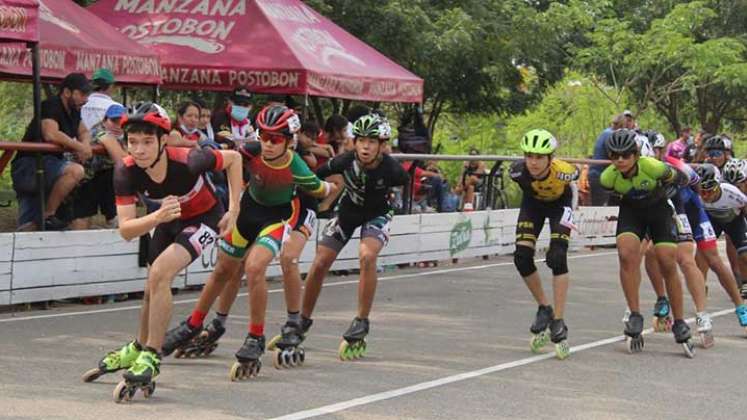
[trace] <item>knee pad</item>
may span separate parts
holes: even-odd
[[[554,276],[562,275],[568,273],[567,260],[567,255],[568,243],[565,241],[555,240],[551,240],[549,249],[546,254],[546,264],[552,271]]]
[[[535,250],[530,247],[522,245],[517,245],[514,254],[514,263],[522,277],[526,277],[532,274],[537,271],[534,261]]]

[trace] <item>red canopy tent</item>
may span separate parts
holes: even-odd
[[[158,55],[139,44],[128,39],[91,12],[77,5],[70,0],[40,0],[38,17],[41,77],[48,79],[60,79],[72,72],[81,72],[89,75],[98,68],[105,67],[112,70],[118,82],[128,84],[160,84],[160,64]],[[11,76],[3,78],[28,78],[31,74],[31,56],[23,43],[1,45],[0,50],[0,72]],[[32,3],[27,0],[5,0],[2,4]]]
[[[132,39],[154,48],[161,56],[164,87],[188,89],[228,90],[243,84],[253,91],[267,93],[304,94],[376,101],[407,102],[422,102],[424,81],[345,31],[298,0],[100,0],[89,9]]]
[[[0,0],[0,40],[5,41],[13,40],[27,42],[37,42],[39,39],[37,24],[38,14],[38,2],[35,0]]]

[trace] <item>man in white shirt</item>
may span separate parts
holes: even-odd
[[[94,92],[89,95],[88,101],[81,110],[81,120],[89,131],[97,124],[103,120],[107,110],[111,105],[115,104],[122,105],[112,99],[115,88],[115,79],[113,73],[108,68],[100,68],[93,73],[92,80],[92,84]]]

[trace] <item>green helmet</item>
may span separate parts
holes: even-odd
[[[557,141],[551,133],[543,129],[535,129],[526,133],[521,142],[521,148],[524,153],[543,154],[543,155],[552,154],[555,150],[557,146]]]
[[[374,138],[382,140],[388,140],[391,135],[391,129],[388,124],[381,116],[374,114],[369,114],[361,117],[353,123],[353,134],[355,138],[363,137]]]

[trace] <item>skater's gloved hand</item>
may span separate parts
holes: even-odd
[[[218,224],[219,232],[220,237],[223,237],[232,232],[236,224],[237,219],[238,215],[238,211],[230,211],[230,210],[225,213],[221,219]]]
[[[181,216],[181,207],[177,197],[175,196],[168,196],[163,199],[161,206],[156,213],[156,218],[159,224],[163,223],[167,223],[173,221]]]

